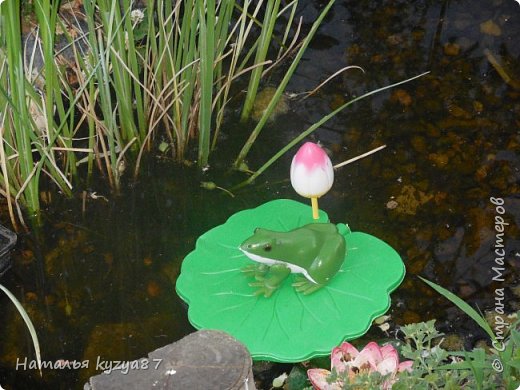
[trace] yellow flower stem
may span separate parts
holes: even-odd
[[[318,198],[316,197],[311,197],[312,210],[313,214],[313,219],[315,219],[315,220],[319,219],[319,213],[318,202]]]

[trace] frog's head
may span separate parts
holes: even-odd
[[[240,246],[240,250],[244,252],[247,256],[256,261],[259,261],[258,257],[269,259],[277,259],[278,245],[278,241],[276,238],[276,232],[261,228],[257,228],[252,236],[245,240]]]

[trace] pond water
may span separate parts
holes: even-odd
[[[335,164],[386,143],[387,148],[373,156],[338,170],[333,188],[319,203],[334,222],[347,222],[353,231],[363,231],[385,240],[399,252],[408,269],[404,283],[392,294],[391,327],[436,318],[444,332],[459,334],[468,347],[482,336],[469,319],[417,278],[417,274],[443,285],[483,311],[496,308],[496,289],[505,289],[505,312],[518,311],[518,270],[520,259],[520,53],[520,5],[511,0],[475,1],[397,1],[337,1],[287,89],[292,93],[308,92],[344,65],[359,65],[366,71],[347,70],[307,100],[290,99],[288,112],[274,119],[257,140],[248,160],[251,169],[257,168],[288,141],[342,103],[370,90],[431,70],[430,75],[364,100],[346,109],[308,139],[322,142]],[[31,340],[21,318],[5,296],[0,295],[0,384],[5,388],[79,388],[95,372],[96,360],[132,360],[194,331],[187,319],[187,312],[173,288],[183,259],[194,247],[197,237],[237,212],[280,197],[301,200],[293,191],[287,178],[293,151],[281,159],[252,185],[234,193],[235,198],[220,190],[209,191],[200,187],[201,181],[212,181],[227,189],[245,177],[225,169],[237,152],[239,142],[253,125],[240,126],[231,121],[207,172],[201,173],[195,167],[177,166],[163,157],[150,156],[137,183],[127,183],[120,196],[112,195],[101,180],[88,187],[86,198],[64,199],[52,193],[42,227],[19,237],[12,268],[0,279],[22,302],[37,328],[44,360],[90,361],[89,370],[46,370],[42,380],[36,370],[15,369],[17,364],[34,358]],[[495,222],[498,215],[506,221],[503,239],[506,253],[499,280],[495,280],[497,233]],[[326,2],[317,0],[302,2],[299,13],[309,24]],[[388,336],[375,327],[366,338],[378,339]],[[276,74],[265,84],[276,85]]]

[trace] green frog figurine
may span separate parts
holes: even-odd
[[[307,295],[324,286],[340,269],[345,258],[346,250],[345,238],[338,230],[336,225],[329,223],[312,223],[287,232],[278,232],[260,228],[255,230],[253,235],[244,241],[240,246],[240,250],[249,258],[259,264],[248,266],[242,269],[244,273],[254,276],[256,281],[248,285],[259,288],[255,294],[270,297],[273,293],[291,273],[301,274],[292,285],[300,292]],[[345,228],[344,224],[339,227]]]

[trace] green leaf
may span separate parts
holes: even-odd
[[[200,185],[203,188],[209,190],[213,190],[217,188],[216,184],[213,182],[201,182]]]
[[[286,382],[287,386],[287,390],[298,390],[302,389],[309,384],[307,375],[306,370],[295,364],[290,372]]]
[[[511,329],[511,339],[514,344],[516,347],[520,347],[520,332],[515,329]]]
[[[170,145],[167,143],[163,141],[159,144],[158,149],[161,153],[165,153],[168,150]]]
[[[483,349],[478,348],[470,352],[464,351],[466,359],[474,376],[478,390],[482,389],[482,385],[484,377],[485,359],[486,358],[485,353]]]
[[[458,307],[471,318],[490,336],[492,340],[495,340],[495,336],[491,328],[484,318],[474,309],[468,304],[460,298],[446,289],[437,284],[419,276],[420,279]]]
[[[239,212],[230,217],[226,223],[216,227],[202,235],[197,241],[195,250],[185,258],[176,286],[177,293],[189,304],[188,318],[196,328],[218,329],[228,332],[246,345],[254,359],[288,362],[296,362],[330,354],[331,349],[340,344],[343,340],[357,338],[368,330],[373,320],[387,311],[390,305],[389,293],[401,283],[405,272],[404,266],[398,254],[384,242],[370,235],[359,232],[351,233],[346,226],[342,225],[347,245],[347,255],[341,269],[326,286],[309,295],[299,294],[291,285],[295,275],[290,275],[270,298],[255,295],[255,290],[248,284],[253,281],[240,269],[254,263],[239,250],[239,245],[252,234],[257,227],[280,231],[288,231],[312,222],[327,222],[328,216],[321,210],[319,221],[313,221],[311,206],[289,200],[275,200],[253,209]]]
[[[35,354],[38,365],[40,371],[40,375],[42,375],[41,368],[41,360],[40,347],[36,331],[32,322],[30,318],[20,302],[7,288],[0,284],[0,289],[8,296],[15,306],[25,322],[31,336],[35,350]]]
[[[501,352],[499,352],[500,359],[504,362],[504,369],[502,373],[502,375],[506,378],[510,376],[510,367],[507,362],[511,361],[511,359],[513,352],[513,343],[511,342],[507,342],[505,350]]]

